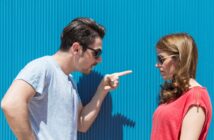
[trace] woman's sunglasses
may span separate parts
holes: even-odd
[[[160,55],[158,55],[157,58],[157,64],[158,64],[162,65],[167,58],[169,58],[174,57],[179,55],[171,55],[164,57]]]

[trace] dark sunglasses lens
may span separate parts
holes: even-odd
[[[159,56],[158,55],[157,60],[158,64],[163,64],[163,59]]]
[[[102,52],[102,51],[103,50],[99,49],[97,50],[96,50],[94,54],[95,58],[99,58],[101,56]]]

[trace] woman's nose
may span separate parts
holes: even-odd
[[[161,65],[158,63],[156,63],[155,66],[156,68],[160,68]]]

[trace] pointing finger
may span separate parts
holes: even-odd
[[[117,76],[122,76],[132,73],[132,71],[130,70],[125,71],[116,73]]]

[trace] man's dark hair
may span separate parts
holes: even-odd
[[[96,37],[100,37],[102,40],[105,34],[105,30],[103,26],[96,23],[93,19],[87,18],[77,18],[73,20],[72,20],[70,24],[65,27],[62,33],[61,37],[61,41],[60,50],[65,51],[66,51],[71,47],[74,42],[78,42],[83,48],[83,51],[85,51],[89,45],[93,44],[95,40]]]

